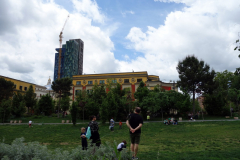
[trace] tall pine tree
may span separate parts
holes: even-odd
[[[198,92],[198,94],[207,93],[211,93],[213,89],[211,89],[214,84],[214,83],[213,79],[215,75],[215,71],[213,70],[210,71],[210,66],[206,64],[203,60],[198,60],[194,55],[192,56],[187,56],[183,61],[179,61],[179,62],[176,68],[179,74],[179,76],[180,80],[177,82],[178,88],[179,86],[181,90],[187,91],[188,93],[192,93],[193,97],[193,113],[195,113],[195,96]]]

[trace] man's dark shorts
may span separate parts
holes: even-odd
[[[141,133],[132,133],[134,134],[130,134],[131,143],[134,144],[139,144],[140,142],[140,137]]]

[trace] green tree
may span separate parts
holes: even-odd
[[[223,94],[219,92],[215,92],[214,94],[206,94],[205,97],[203,104],[204,104],[205,109],[209,115],[223,115],[223,109],[225,108],[226,100],[223,95]]]
[[[69,96],[66,96],[62,98],[61,101],[61,108],[63,111],[67,111],[70,107],[70,100]]]
[[[26,112],[24,97],[24,95],[23,95],[19,92],[15,93],[14,92],[12,103],[12,115],[16,115],[14,116],[19,117],[22,115]]]
[[[24,99],[25,99],[26,106],[28,109],[28,114],[29,112],[29,108],[33,109],[33,108],[36,103],[36,94],[34,92],[33,87],[31,84],[26,92]]]
[[[71,88],[72,84],[72,79],[70,78],[60,78],[62,79],[58,79],[52,82],[51,88],[57,93],[58,93],[59,100],[58,109],[58,119],[59,117],[59,113],[60,107],[61,97],[64,96],[70,96],[70,91],[72,87]]]
[[[179,62],[176,68],[179,74],[179,76],[180,80],[177,82],[178,88],[179,86],[181,90],[187,91],[188,93],[192,93],[193,97],[193,113],[195,113],[195,94],[200,94],[205,93],[205,94],[213,92],[212,87],[214,83],[213,79],[215,75],[215,71],[213,70],[210,71],[210,69],[209,65],[205,64],[205,62],[201,60],[200,61],[194,56],[187,56],[183,61],[179,61]]]
[[[78,107],[78,103],[77,102],[73,102],[71,107],[71,111],[70,109],[71,113],[72,121],[73,125],[76,125],[77,117],[78,108],[76,107]]]
[[[149,92],[148,88],[146,87],[144,82],[142,81],[141,81],[138,88],[137,89],[137,90],[134,95],[135,97],[138,101],[140,104],[143,100],[143,99]]]
[[[54,104],[52,99],[50,95],[48,94],[46,95],[41,96],[40,100],[38,102],[38,110],[39,112],[45,114],[43,115],[47,115],[47,116],[52,114],[54,108]]]
[[[8,120],[9,116],[10,118],[11,110],[11,100],[9,99],[7,100],[3,99],[0,104],[0,114],[1,122],[3,123]]]
[[[14,87],[14,83],[10,81],[5,80],[4,78],[0,78],[0,104],[3,99],[7,100],[11,97],[13,96]]]
[[[239,40],[240,39],[236,40],[236,47],[233,49],[236,50],[240,51],[240,44]],[[240,54],[238,57],[240,58]]]
[[[142,81],[141,81],[138,88],[137,89],[137,90],[134,95],[134,96],[137,100],[139,106],[141,104],[145,96],[146,97],[148,95],[149,91],[150,90],[146,87],[144,82]],[[146,108],[142,108],[141,111],[143,117],[146,117],[147,113],[147,109]]]
[[[240,90],[239,90],[235,88],[231,88],[230,90],[229,88],[228,96],[229,100],[233,102],[234,102],[238,109],[239,112],[239,108],[240,94]]]
[[[228,90],[230,86],[230,85],[232,82],[235,76],[234,77],[234,73],[230,72],[227,70],[226,70],[222,72],[217,72],[215,78],[214,76],[214,81],[216,81],[218,85],[217,89],[220,91],[225,91],[226,94]]]

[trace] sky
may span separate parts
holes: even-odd
[[[179,80],[176,68],[178,62],[183,60],[187,55],[193,55],[208,64],[211,68],[218,72],[226,70],[233,71],[240,66],[239,51],[233,51],[236,45],[236,41],[240,35],[240,0],[234,0],[129,0],[31,0],[0,0],[0,75],[9,77],[29,82],[40,85],[46,85],[49,77],[53,78],[55,49],[59,47],[59,34],[68,15],[70,16],[63,31],[63,44],[70,39],[74,39],[81,38],[84,42],[84,56],[83,73],[87,74],[102,73],[128,72],[147,71],[149,75],[158,75],[161,81],[167,82]]]

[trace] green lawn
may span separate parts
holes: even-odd
[[[36,116],[27,117],[13,118],[9,119],[9,121],[12,120],[22,120],[22,123],[28,123],[29,120],[31,120],[35,123],[61,123],[63,119],[64,120],[70,120],[71,122],[71,115],[68,115],[64,118],[61,117],[62,116],[60,113],[60,117],[61,118],[56,117],[40,116],[36,117]],[[225,120],[227,119],[223,116],[214,116],[204,115],[204,120]],[[162,118],[160,117],[151,117],[150,121],[162,121]],[[77,119],[77,123],[81,123],[83,122],[87,123],[89,121],[88,119],[83,121],[82,119]],[[171,119],[171,116],[164,116],[163,120],[170,117]],[[188,120],[187,118],[183,117],[183,120]],[[177,119],[180,117],[178,116],[173,117]],[[201,115],[198,120],[202,120],[202,119]],[[228,118],[231,119],[233,119],[233,117]]]
[[[9,119],[9,121],[12,120],[22,120],[22,123],[28,123],[29,121],[30,120],[34,122],[35,123],[61,123],[63,119],[64,120],[70,120],[70,121],[72,120],[71,115],[68,115],[64,118],[62,118],[62,114],[60,114],[60,118],[56,117],[41,116],[37,116],[25,117],[13,118]],[[88,119],[83,121],[82,119],[77,119],[77,123],[83,122],[87,122],[86,123],[90,121]]]
[[[223,122],[195,122],[193,123],[183,122],[176,126],[170,125],[166,126],[161,123],[145,123],[143,126],[141,140],[139,147],[139,152],[138,156],[142,159],[152,160],[159,159],[200,159],[198,160],[207,159],[239,159],[240,155],[239,148],[240,150],[240,121],[233,121],[231,122],[225,121]],[[8,125],[0,126],[0,141],[4,140],[4,142],[10,144],[15,138],[24,137],[26,142],[33,141],[37,141],[44,145],[47,145],[50,150],[54,150],[56,148],[61,148],[65,150],[70,150],[81,144],[80,135],[80,127],[86,127],[87,123],[75,126],[69,125],[33,125],[32,129],[25,125]],[[126,126],[124,123],[123,129],[119,130],[117,125],[114,132],[110,132],[107,125],[100,125],[100,131],[101,139],[103,143],[107,141],[110,142],[117,141],[118,143],[125,139],[128,143],[128,149],[129,147],[129,134]]]

